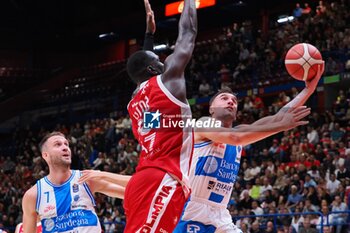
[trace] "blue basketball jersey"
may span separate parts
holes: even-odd
[[[193,160],[190,173],[190,180],[192,191],[191,196],[191,200],[197,199],[205,201],[209,204],[226,208],[230,200],[231,194],[239,171],[242,147],[240,146],[234,146],[221,143],[215,143],[211,141],[208,141],[197,144],[195,144],[193,154]]]
[[[37,181],[37,191],[36,210],[41,220],[43,233],[84,233],[93,232],[100,233],[101,229],[99,221],[94,208],[95,204],[93,196],[87,184],[78,184],[78,180],[81,175],[79,171],[72,170],[72,176],[63,184],[58,186],[53,184],[45,177]]]

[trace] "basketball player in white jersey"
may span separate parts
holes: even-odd
[[[37,218],[39,217],[41,221],[43,233],[53,232],[72,233],[80,233],[101,232],[99,220],[94,209],[95,202],[92,193],[99,192],[114,197],[123,198],[125,189],[122,186],[101,180],[90,180],[83,183],[78,183],[81,173],[79,170],[70,170],[71,160],[71,152],[68,141],[62,133],[58,132],[52,132],[44,137],[39,145],[43,159],[47,162],[49,169],[49,174],[40,180],[24,194],[22,203],[23,213],[23,227],[24,233],[32,233],[36,232],[37,226]]]
[[[190,178],[191,196],[189,200],[186,204],[180,221],[173,233],[187,232],[190,233],[200,233],[204,232],[209,233],[215,232],[238,233],[243,232],[232,223],[232,217],[226,208],[229,202],[234,184],[236,180],[240,165],[242,146],[253,143],[279,132],[291,129],[298,126],[307,124],[309,122],[300,120],[310,114],[310,109],[302,106],[315,90],[318,82],[324,70],[324,66],[320,66],[317,74],[315,78],[307,83],[303,91],[284,107],[275,115],[262,118],[250,125],[242,125],[232,128],[232,124],[236,118],[237,106],[237,99],[230,89],[220,91],[212,97],[209,103],[210,108],[209,111],[212,118],[221,121],[223,127],[220,128],[204,129],[197,128],[194,135],[195,142],[190,173]],[[200,119],[203,120],[208,120],[208,116]]]

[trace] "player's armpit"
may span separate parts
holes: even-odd
[[[37,213],[35,209],[36,204],[37,190],[36,186],[33,186],[32,188],[27,191],[23,197],[22,201],[23,219],[23,232],[26,233],[32,233],[36,232],[37,226]]]

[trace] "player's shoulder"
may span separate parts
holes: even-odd
[[[23,209],[29,210],[34,212],[36,203],[37,195],[37,186],[36,184],[26,191],[23,197],[22,202]]]
[[[35,184],[35,185],[31,187],[31,188],[26,191],[23,197],[23,200],[36,200],[37,196],[37,184]]]

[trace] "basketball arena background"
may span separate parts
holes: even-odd
[[[350,0],[307,1],[276,0],[197,0],[199,31],[193,57],[186,70],[187,94],[195,118],[207,115],[209,96],[224,86],[229,86],[237,93],[240,100],[237,123],[250,123],[259,118],[274,113],[304,87],[304,83],[291,78],[284,67],[284,57],[289,48],[298,42],[307,42],[316,46],[321,52],[326,64],[325,72],[316,91],[307,103],[312,109],[308,126],[282,133],[244,148],[239,179],[236,183],[229,207],[234,222],[245,232],[311,232],[309,227],[332,232],[348,232],[350,197],[350,52]],[[135,86],[129,79],[125,71],[126,60],[130,54],[142,48],[146,24],[143,0],[113,1],[70,1],[66,0],[38,1],[3,0],[0,9],[0,229],[13,233],[17,225],[22,222],[21,202],[24,192],[32,186],[36,180],[47,174],[47,167],[38,151],[38,143],[44,134],[53,130],[61,131],[70,137],[74,169],[97,169],[123,174],[133,174],[138,161],[139,146],[132,135],[130,119],[127,115],[126,107]],[[150,0],[156,19],[155,50],[163,60],[170,52],[176,39],[179,15],[177,2],[170,0]],[[105,232],[123,232],[125,218],[121,200],[96,194],[97,212]],[[298,196],[297,205],[290,208],[288,199],[290,195]],[[321,229],[317,224],[322,220],[328,228]],[[293,192],[293,184],[296,188],[297,195]]]

